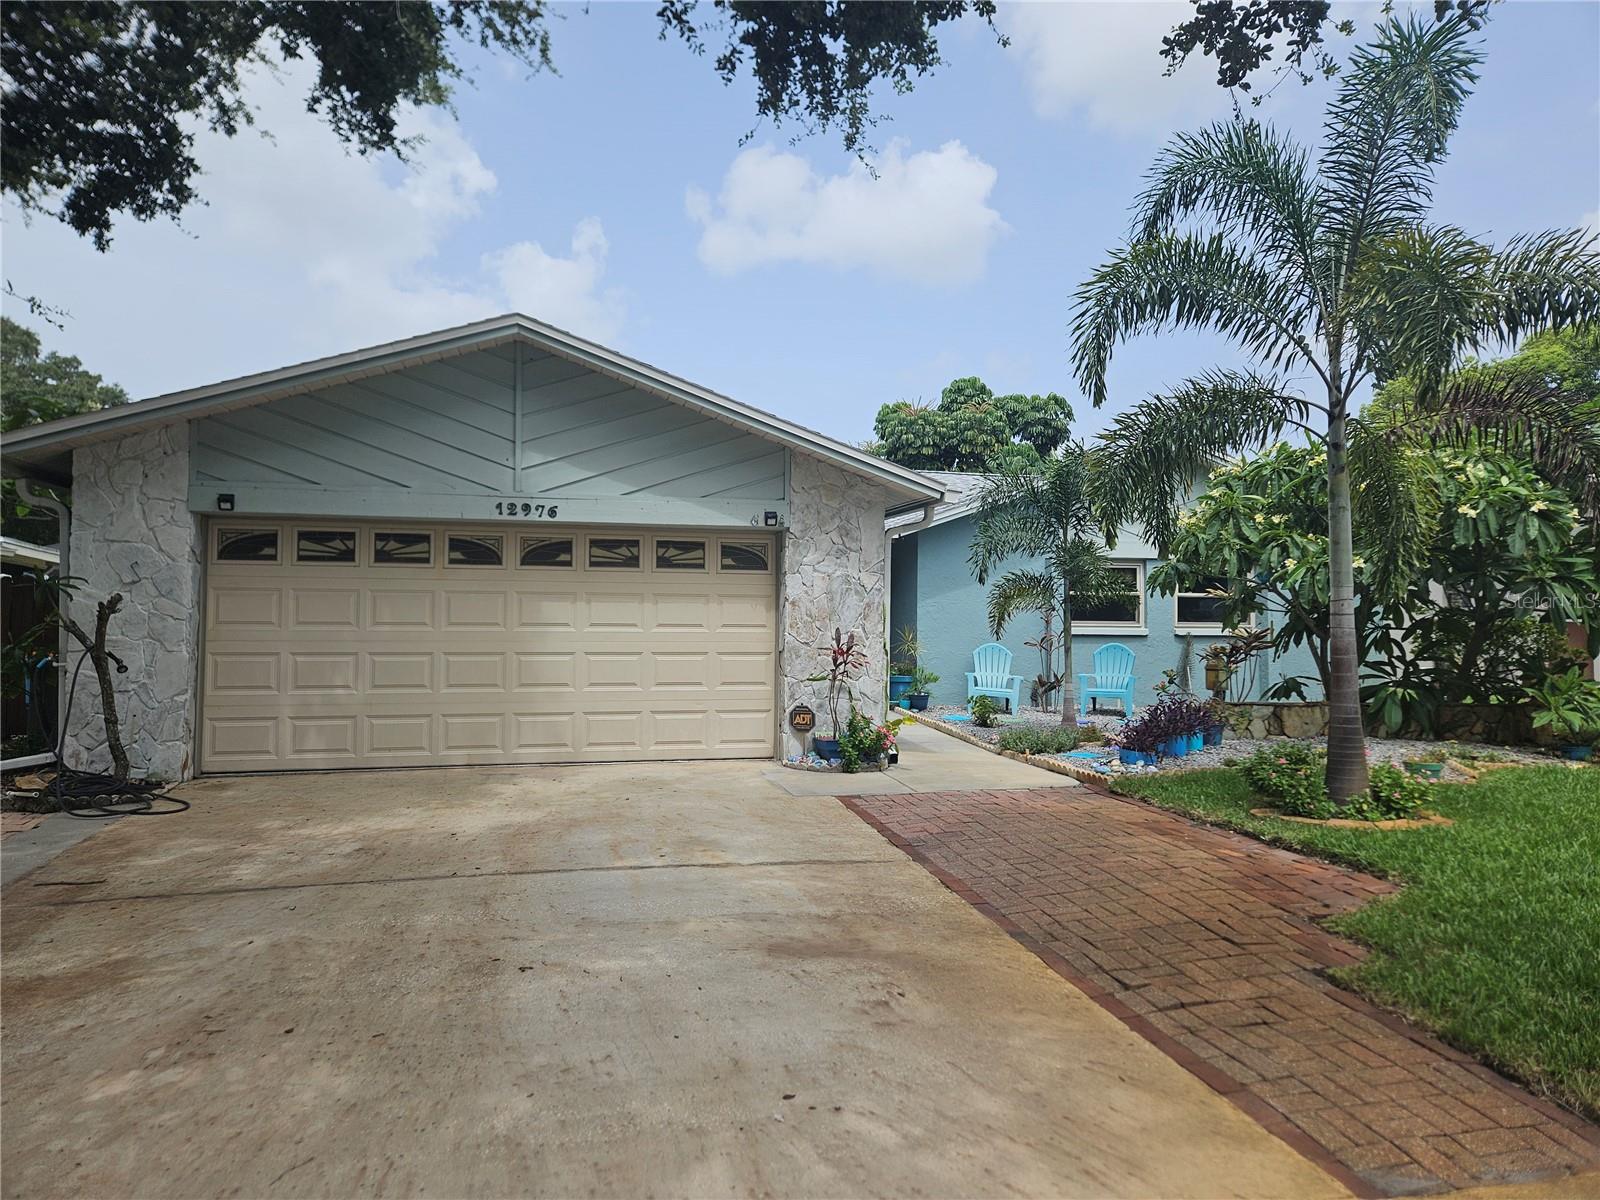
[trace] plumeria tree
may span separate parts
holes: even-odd
[[[1245,352],[1253,367],[1209,371],[1122,414],[1105,436],[1109,498],[1163,546],[1171,540],[1179,498],[1223,453],[1257,450],[1297,427],[1327,455],[1329,795],[1339,803],[1367,789],[1355,585],[1353,514],[1385,550],[1371,568],[1381,576],[1410,577],[1420,565],[1426,529],[1411,487],[1420,473],[1398,442],[1352,420],[1360,396],[1373,383],[1406,373],[1417,382],[1419,406],[1435,411],[1448,396],[1444,384],[1463,356],[1484,345],[1600,318],[1600,258],[1594,237],[1570,230],[1514,238],[1499,250],[1431,219],[1432,187],[1480,63],[1469,24],[1453,17],[1433,26],[1414,19],[1385,21],[1373,45],[1355,52],[1325,117],[1323,144],[1315,156],[1265,124],[1239,117],[1175,138],[1158,157],[1134,209],[1131,237],[1079,290],[1072,328],[1074,366],[1080,385],[1096,406],[1105,403],[1114,348],[1132,337],[1185,326],[1221,332]],[[1353,495],[1350,475],[1359,460],[1369,488]]]
[[[988,594],[991,631],[998,639],[1012,619],[1023,612],[1059,612],[1064,661],[1061,691],[1061,724],[1075,723],[1077,704],[1071,633],[1073,603],[1103,603],[1127,600],[1126,578],[1114,570],[1103,540],[1089,456],[1081,444],[1069,441],[1038,469],[1014,467],[991,476],[979,497],[970,561],[980,585],[1007,562],[1022,557],[1029,565],[1012,566],[995,579]]]

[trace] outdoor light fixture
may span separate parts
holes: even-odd
[[[232,512],[235,507],[235,499],[234,494],[228,493],[218,494],[217,501],[217,507],[219,511]]]
[[[779,516],[777,512],[768,510],[764,514],[764,524],[768,527],[776,527],[779,523]]]

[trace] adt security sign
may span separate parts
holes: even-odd
[[[811,731],[815,724],[815,712],[807,706],[800,704],[791,709],[788,716],[790,726],[795,732],[803,733]]]

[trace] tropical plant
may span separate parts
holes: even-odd
[[[969,709],[974,725],[983,728],[994,728],[998,723],[998,718],[1002,710],[998,701],[989,695],[979,695],[970,702]]]
[[[1107,739],[1109,743],[1120,748],[1140,753],[1154,754],[1167,736],[1165,729],[1165,719],[1153,706],[1128,717]]]
[[[1262,747],[1242,763],[1239,768],[1246,781],[1257,793],[1276,802],[1281,812],[1295,816],[1323,818],[1331,814],[1333,807],[1329,801],[1324,781],[1326,753],[1319,748],[1301,743],[1288,743],[1282,746]]]
[[[827,658],[827,670],[823,673],[809,677],[806,682],[827,683],[827,701],[831,722],[830,733],[832,737],[839,738],[844,728],[839,719],[840,700],[848,700],[850,711],[854,712],[854,700],[851,690],[854,682],[867,665],[868,659],[863,649],[857,643],[854,631],[844,637],[840,628],[835,627],[830,645],[818,648]]]
[[[890,665],[892,673],[902,675],[911,675],[921,651],[920,643],[916,627],[911,625],[904,625],[893,634],[893,658]]]
[[[1575,667],[1527,690],[1527,696],[1537,708],[1531,719],[1534,728],[1548,728],[1557,736],[1577,742],[1588,742],[1600,737],[1600,681],[1584,679],[1579,668]]]
[[[1433,180],[1481,61],[1468,22],[1456,16],[1429,27],[1415,19],[1385,21],[1374,44],[1355,53],[1325,118],[1323,149],[1314,166],[1308,152],[1264,124],[1240,117],[1174,139],[1158,158],[1135,209],[1131,240],[1080,288],[1072,329],[1078,382],[1096,405],[1105,403],[1112,352],[1125,339],[1170,328],[1203,327],[1223,333],[1251,356],[1254,367],[1208,371],[1118,417],[1104,438],[1109,511],[1141,522],[1159,546],[1170,543],[1179,496],[1224,450],[1245,451],[1273,443],[1287,426],[1299,429],[1325,453],[1328,479],[1329,793],[1339,804],[1366,790],[1352,514],[1385,552],[1372,570],[1402,581],[1415,573],[1425,536],[1426,507],[1410,486],[1413,466],[1403,447],[1351,417],[1359,391],[1370,383],[1409,373],[1429,406],[1445,398],[1441,385],[1464,354],[1484,344],[1600,318],[1600,257],[1592,237],[1573,230],[1518,237],[1498,251],[1451,227],[1429,223]],[[1351,464],[1360,463],[1367,487],[1352,495]],[[1308,374],[1321,385],[1313,397],[1295,383]]]
[[[976,376],[954,380],[944,388],[937,406],[900,401],[882,406],[877,414],[874,429],[878,442],[869,448],[892,462],[922,470],[987,471],[1007,464],[1036,466],[1067,439],[1073,414],[1066,400],[1058,394],[997,396]]]
[[[1013,468],[993,475],[979,495],[970,559],[978,583],[986,584],[993,569],[1017,555],[1041,561],[1041,567],[1012,568],[995,580],[989,591],[988,604],[991,632],[998,639],[1014,616],[1027,610],[1059,612],[1064,656],[1061,689],[1061,724],[1074,724],[1077,705],[1071,631],[1073,602],[1102,603],[1127,600],[1125,576],[1113,568],[1102,538],[1089,457],[1080,443],[1069,441],[1037,471]]]
[[[914,666],[910,673],[911,679],[909,695],[923,696],[928,694],[929,689],[935,684],[939,682],[941,677],[936,673],[920,666]]]

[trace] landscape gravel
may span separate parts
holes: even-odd
[[[1502,746],[1473,746],[1468,744],[1411,739],[1367,737],[1369,760],[1374,763],[1400,762],[1409,759],[1434,762],[1472,752],[1492,752],[1499,760],[1547,765],[1560,760],[1534,750]],[[1239,738],[1229,734],[1221,746],[1204,747],[1181,758],[1162,758],[1158,769],[1162,772],[1205,769],[1226,766],[1228,760],[1247,758],[1259,749],[1283,747],[1296,741],[1307,745],[1326,746],[1326,737],[1299,739],[1277,738],[1261,739]],[[1026,708],[1015,714],[1002,714],[997,727],[984,729],[969,720],[952,722],[949,717],[968,715],[964,706],[931,706],[924,715],[994,745],[1006,728],[1059,726],[1060,711]],[[1095,712],[1086,719],[1104,734],[1111,734],[1123,724],[1119,716]],[[1089,744],[1084,749],[1104,752],[1105,759],[1115,758],[1114,748]],[[1448,765],[1443,778],[1461,780],[1467,776]]]

